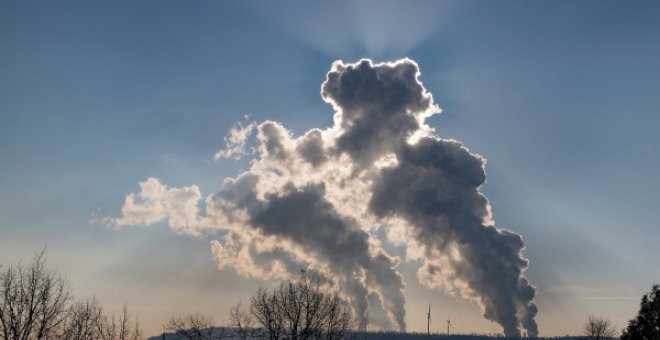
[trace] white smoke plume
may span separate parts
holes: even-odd
[[[535,290],[523,276],[528,262],[522,255],[524,246],[520,235],[495,226],[488,201],[479,190],[485,179],[485,160],[456,141],[439,138],[425,122],[426,118],[441,111],[421,83],[418,65],[409,59],[377,64],[365,59],[355,63],[335,62],[321,88],[321,97],[335,108],[334,125],[323,129],[312,129],[297,138],[280,123],[272,121],[235,127],[226,140],[227,148],[217,153],[215,158],[226,158],[245,153],[245,142],[255,129],[258,148],[249,170],[225,181],[220,190],[203,199],[198,187],[169,188],[153,177],[141,183],[141,192],[127,195],[121,217],[105,219],[113,225],[147,225],[167,220],[171,228],[180,233],[201,235],[210,230],[225,232],[223,239],[211,241],[212,252],[220,268],[234,268],[238,274],[266,279],[294,277],[302,267],[318,271],[326,283],[344,294],[359,317],[362,327],[366,327],[369,303],[379,300],[391,321],[401,331],[405,330],[405,284],[397,269],[400,259],[385,252],[376,235],[377,229],[386,225],[391,241],[406,244],[408,258],[421,261],[417,280],[429,287],[461,292],[462,296],[480,304],[485,318],[501,325],[507,336],[519,336],[523,329],[531,336],[539,334],[534,319],[537,311],[533,301]],[[368,297],[375,293],[378,299]]]
[[[251,150],[246,150],[246,142],[251,133],[256,127],[256,123],[250,123],[244,126],[238,122],[229,132],[227,136],[224,139],[226,144],[225,148],[218,151],[214,154],[213,159],[218,160],[224,158],[230,158],[239,159],[248,154],[252,154]],[[246,119],[250,116],[246,115],[244,116]]]

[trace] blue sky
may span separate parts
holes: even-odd
[[[444,111],[428,120],[440,136],[457,139],[487,159],[487,183],[482,189],[492,203],[496,224],[518,232],[525,238],[529,280],[538,287],[539,327],[542,335],[576,334],[590,312],[612,319],[620,329],[636,311],[639,297],[660,279],[658,209],[660,154],[658,86],[660,79],[660,6],[657,2],[579,1],[498,1],[338,2],[330,4],[301,2],[96,2],[38,3],[29,1],[0,3],[0,262],[26,259],[47,244],[50,265],[69,277],[78,296],[96,294],[111,310],[125,301],[141,318],[149,334],[159,333],[162,322],[175,311],[205,311],[222,320],[230,306],[246,298],[263,282],[240,277],[230,270],[216,270],[205,238],[178,236],[164,226],[126,228],[119,231],[88,222],[96,216],[118,216],[125,194],[137,191],[137,183],[152,175],[173,186],[197,184],[205,195],[217,191],[223,179],[249,167],[246,161],[212,160],[228,130],[248,112],[254,121],[276,120],[298,134],[315,127],[332,125],[332,108],[320,98],[319,89],[334,60],[353,62],[365,56],[379,62],[409,57],[420,64],[421,80]],[[421,287],[414,279],[413,263],[401,267],[407,281],[409,330],[425,328],[424,308],[429,300],[438,314],[450,315],[458,332],[496,332],[498,328],[482,320],[475,304]]]

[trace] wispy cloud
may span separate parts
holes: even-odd
[[[202,197],[200,189],[195,185],[179,188],[171,188],[161,183],[159,179],[151,177],[140,183],[141,192],[128,194],[125,198],[120,217],[116,218],[106,217],[101,220],[111,226],[120,227],[130,225],[149,225],[167,220],[170,227],[178,232],[194,235],[199,235],[200,213],[198,205]]]
[[[228,135],[224,137],[225,143],[225,148],[217,151],[213,156],[214,160],[219,160],[225,158],[230,158],[239,159],[247,155],[253,155],[255,151],[254,148],[246,147],[247,140],[256,128],[256,123],[252,122],[244,126],[239,122],[229,131]],[[245,115],[244,118],[248,119],[249,115]]]

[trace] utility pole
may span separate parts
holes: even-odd
[[[427,316],[427,335],[431,336],[430,335],[430,327],[431,317],[431,313],[430,302],[429,305]]]
[[[446,322],[447,324],[447,336],[451,335],[450,334],[450,328],[451,322],[449,318]]]

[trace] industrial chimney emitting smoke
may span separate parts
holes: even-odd
[[[427,335],[430,335],[430,327],[431,315],[431,311],[430,302],[429,305],[427,316]]]

